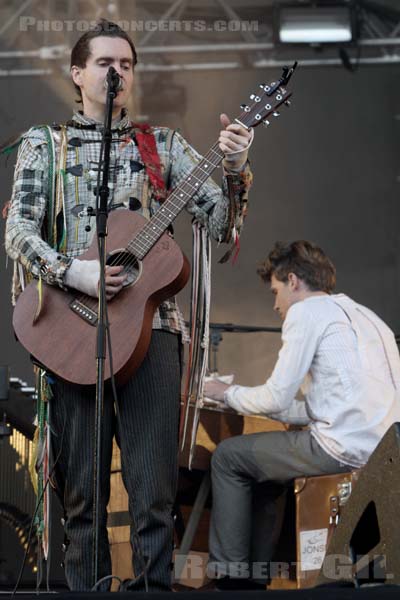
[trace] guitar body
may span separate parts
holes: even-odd
[[[41,308],[36,280],[28,285],[18,299],[13,316],[13,326],[18,339],[34,358],[59,377],[74,384],[85,385],[95,385],[96,379],[97,300],[74,290],[67,292],[57,287],[43,284]],[[140,365],[146,354],[150,342],[154,312],[159,305],[182,289],[188,280],[190,269],[188,261],[176,243],[168,234],[164,233],[137,266],[137,278],[107,303],[111,337],[114,372],[117,384],[123,385]],[[133,258],[125,251],[129,243],[148,221],[137,213],[122,209],[111,212],[109,216],[107,246],[108,256],[114,256],[113,264],[124,264]],[[98,259],[97,241],[95,237],[91,246],[79,259],[89,260]],[[105,371],[105,379],[111,378],[108,350]]]

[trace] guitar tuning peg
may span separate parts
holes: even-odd
[[[290,100],[287,100],[283,103],[288,107],[292,106],[291,105],[291,101]]]
[[[261,84],[258,86],[262,89],[265,89],[263,88],[267,85],[264,83],[262,84]]]
[[[273,114],[274,117],[279,117],[280,115],[281,114],[277,111],[274,111]]]
[[[240,105],[240,107],[243,111],[244,110],[247,108],[247,104],[243,103]]]
[[[267,120],[263,120],[263,124],[266,128],[267,127],[270,125],[270,122]]]

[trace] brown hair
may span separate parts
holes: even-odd
[[[137,62],[137,56],[134,44],[132,40],[126,32],[117,24],[102,18],[95,26],[95,27],[82,35],[75,44],[71,52],[71,56],[70,67],[75,66],[82,68],[85,68],[87,61],[91,54],[90,45],[91,40],[100,37],[108,37],[121,38],[127,41],[132,51],[133,60],[132,67],[133,69]],[[78,102],[82,101],[81,89],[74,83],[75,88],[80,98]]]
[[[303,281],[311,291],[322,291],[330,293],[334,290],[336,283],[336,269],[332,262],[320,247],[306,240],[300,240],[290,243],[280,242],[276,242],[267,259],[258,267],[257,272],[264,282],[270,282],[272,274],[280,281],[287,282],[289,273],[293,273]]]

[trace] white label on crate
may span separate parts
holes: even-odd
[[[307,571],[320,569],[325,555],[328,530],[329,529],[326,528],[322,529],[305,531],[300,531],[301,571]]]

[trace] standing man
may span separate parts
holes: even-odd
[[[126,106],[132,90],[136,53],[131,37],[114,23],[103,21],[78,40],[71,53],[71,76],[82,103],[82,111],[76,112],[66,125],[33,128],[23,135],[16,167],[12,199],[6,228],[6,251],[15,260],[14,283],[15,296],[28,278],[40,278],[48,284],[79,290],[94,297],[98,295],[99,261],[80,261],[75,258],[88,248],[95,233],[95,199],[100,147],[106,104],[106,78],[109,67],[114,67],[123,83],[114,101],[110,166],[110,209],[124,208],[138,211],[148,218],[159,209],[160,200],[149,173],[158,163],[147,164],[138,147],[137,130],[126,114]],[[119,419],[116,424],[111,390],[105,392],[100,519],[99,578],[112,574],[106,526],[112,440],[115,431],[121,451],[122,473],[129,497],[129,510],[138,532],[147,570],[150,591],[170,590],[173,535],[172,509],[177,485],[178,424],[180,401],[180,344],[184,328],[183,319],[173,298],[159,306],[154,316],[152,340],[146,358],[132,379],[118,390]],[[71,590],[89,590],[92,586],[93,445],[95,416],[95,392],[93,388],[73,386],[49,374],[52,393],[49,403],[53,456],[57,458],[55,474],[66,515],[65,530],[68,542],[65,558],[66,579]],[[212,236],[219,241],[230,241],[233,229],[240,229],[251,176],[247,160],[250,132],[221,115],[220,147],[225,154],[222,190],[210,179],[188,204],[188,210],[197,221],[207,226]],[[167,189],[175,188],[198,162],[199,156],[177,132],[157,127],[150,131],[158,155],[160,171]],[[109,301],[121,290],[124,280],[120,266],[108,266],[106,270],[106,292]],[[135,589],[144,589],[142,565],[134,548]],[[51,194],[53,173],[55,177],[55,192]],[[61,345],[63,340],[50,340]]]
[[[288,244],[277,242],[258,272],[262,279],[269,283],[275,299],[274,308],[282,317],[282,347],[272,374],[263,385],[254,387],[230,386],[217,381],[206,384],[205,395],[225,403],[242,414],[261,414],[285,423],[310,426],[305,430],[270,432],[233,437],[222,442],[214,453],[212,461],[213,508],[210,535],[210,558],[220,578],[216,587],[255,587],[254,579],[263,578],[252,563],[272,560],[276,525],[275,501],[270,498],[263,508],[265,515],[274,515],[271,524],[258,534],[270,547],[260,551],[251,535],[253,520],[252,507],[254,484],[269,484],[277,498],[275,484],[281,485],[281,490],[296,477],[337,473],[363,466],[389,427],[400,418],[400,358],[393,333],[385,323],[371,311],[343,294],[332,295],[336,280],[335,267],[322,249],[308,241],[296,241]],[[238,580],[238,563],[247,580]],[[304,395],[302,401],[295,398],[300,388]]]

